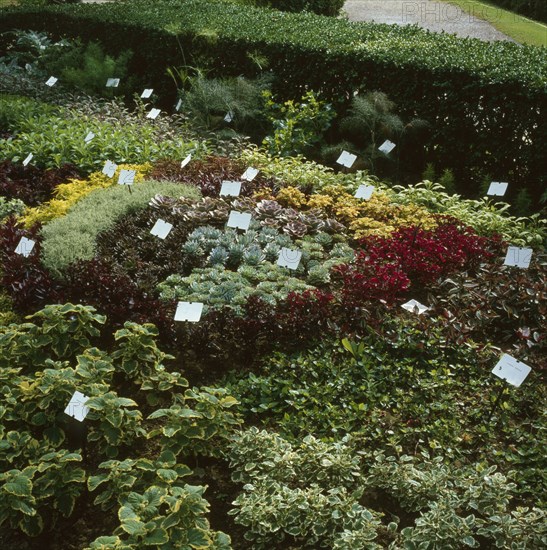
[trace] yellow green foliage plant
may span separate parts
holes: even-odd
[[[58,185],[54,191],[54,198],[36,207],[26,209],[21,218],[21,222],[28,228],[38,222],[43,224],[65,215],[71,207],[94,190],[107,188],[117,184],[119,172],[123,169],[136,171],[135,179],[135,183],[142,182],[151,170],[151,166],[149,163],[140,165],[119,165],[113,178],[110,178],[101,172],[94,172],[86,179],[71,179],[67,183]]]

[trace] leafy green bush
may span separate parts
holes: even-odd
[[[11,215],[20,215],[25,208],[24,202],[18,199],[14,198],[9,200],[2,196],[0,196],[0,222],[5,218]]]
[[[132,193],[124,186],[117,185],[104,189],[100,189],[92,192],[74,205],[65,216],[56,219],[45,225],[42,229],[43,242],[42,246],[43,262],[46,267],[54,273],[59,274],[70,264],[76,261],[93,258],[96,248],[95,240],[99,233],[113,226],[119,218],[129,213],[146,207],[151,199],[157,195],[164,195],[176,197],[190,197],[197,199],[199,194],[196,188],[184,185],[170,183],[149,181],[133,185]]]
[[[257,0],[255,5],[266,6],[285,11],[295,12],[308,11],[323,15],[332,16],[337,16],[339,13],[344,3],[344,0]]]
[[[511,194],[526,186],[535,202],[544,187],[544,136],[541,131],[545,98],[545,58],[542,49],[505,42],[484,43],[471,39],[464,40],[445,34],[428,33],[416,27],[350,23],[309,14],[291,14],[215,1],[189,0],[138,0],[128,4],[115,2],[98,5],[66,6],[3,10],[0,19],[0,31],[16,28],[47,29],[57,34],[78,33],[86,41],[99,39],[111,56],[131,48],[135,53],[128,73],[145,73],[147,82],[154,82],[159,93],[168,95],[165,68],[177,62],[182,45],[186,60],[179,63],[198,65],[195,61],[206,58],[212,70],[222,77],[254,74],[255,65],[247,54],[252,51],[268,60],[269,68],[276,76],[272,92],[283,98],[298,99],[308,89],[319,91],[329,101],[351,98],[356,90],[378,90],[387,93],[399,107],[403,118],[419,117],[428,121],[435,130],[435,164],[452,169],[464,192],[472,194],[485,174],[511,179]],[[212,33],[216,40],[204,40],[203,35]],[[474,136],[470,139],[461,139],[461,135]]]
[[[117,120],[98,120],[97,117],[84,115],[80,112],[48,105],[28,99],[8,96],[0,98],[0,122],[4,123],[6,128],[14,132],[15,136],[11,139],[0,139],[0,155],[16,162],[21,161],[31,152],[34,156],[31,163],[46,167],[58,167],[69,162],[77,164],[84,173],[102,169],[106,159],[118,163],[136,163],[147,162],[163,158],[184,158],[188,153],[204,151],[207,146],[203,143],[185,139],[180,137],[164,139],[160,127],[149,121],[145,121],[143,116],[122,122]],[[84,140],[90,131],[96,136],[87,144]]]

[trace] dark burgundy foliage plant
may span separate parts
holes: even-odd
[[[2,286],[8,293],[12,299],[16,310],[22,313],[31,313],[49,303],[57,303],[63,300],[63,293],[60,285],[56,282],[42,265],[40,261],[40,240],[39,231],[41,225],[37,224],[28,230],[18,223],[12,215],[0,225],[0,250],[1,254],[0,267]],[[36,242],[31,254],[27,257],[15,253],[16,248],[23,236]]]
[[[240,179],[247,167],[240,162],[224,157],[215,156],[202,160],[194,160],[183,168],[179,167],[181,163],[167,160],[156,162],[150,175],[150,179],[178,182],[197,186],[205,197],[219,197],[222,181],[226,180],[237,181],[242,181],[241,196],[250,196],[258,190],[272,190],[275,184],[273,178],[266,178],[260,174],[251,182],[244,181]]]
[[[65,183],[71,178],[77,178],[81,175],[76,166],[70,164],[66,164],[59,168],[46,170],[40,169],[30,165],[25,166],[6,160],[0,163],[0,195],[9,199],[16,198],[20,199],[28,206],[36,206],[45,201],[50,199],[56,186],[61,183]]]

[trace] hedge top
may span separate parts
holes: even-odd
[[[362,60],[384,63],[389,70],[411,68],[441,75],[446,72],[465,72],[484,84],[514,83],[538,91],[547,90],[547,58],[545,48],[502,42],[486,43],[476,39],[458,38],[452,35],[432,33],[414,26],[397,26],[369,23],[354,23],[308,13],[288,13],[270,9],[245,7],[216,0],[134,0],[130,2],[117,2],[102,4],[75,4],[55,5],[39,8],[11,8],[0,13],[0,31],[8,30],[26,14],[31,19],[39,14],[64,15],[69,17],[59,17],[59,25],[65,25],[69,19],[73,25],[101,22],[109,26],[111,31],[118,25],[128,30],[145,28],[167,37],[177,34],[197,36],[201,34],[262,47],[305,50],[320,55],[351,57],[357,63]]]

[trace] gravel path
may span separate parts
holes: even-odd
[[[399,24],[397,25],[416,24],[426,29],[437,32],[445,31],[464,37],[472,37],[487,41],[502,40],[513,40],[497,30],[488,22],[477,17],[481,14],[477,12],[475,16],[464,12],[458,7],[448,3],[431,0],[347,0],[343,8],[351,21],[373,21],[378,23]]]

